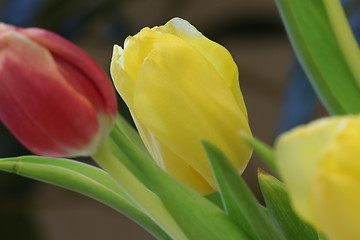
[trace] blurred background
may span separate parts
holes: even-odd
[[[187,20],[195,26],[207,37],[225,46],[232,53],[240,72],[240,84],[248,110],[250,123],[254,135],[269,144],[273,144],[273,140],[278,134],[299,124],[305,123],[314,118],[326,115],[325,111],[320,105],[304,74],[294,56],[273,0],[224,0],[220,1],[198,0],[79,0],[0,0],[0,21],[11,24],[25,27],[34,26],[49,29],[72,41],[87,52],[108,72],[113,44],[122,45],[126,36],[136,34],[142,27],[149,26],[162,25],[173,17],[178,16]],[[150,235],[133,223],[113,210],[93,200],[63,189],[13,175],[0,172],[0,240],[77,240],[82,239],[93,240],[104,239],[108,240],[123,239],[153,239]],[[0,124],[0,157],[16,156],[29,154],[4,127]],[[265,168],[254,155],[244,175],[256,194],[258,193],[256,174],[258,168]],[[353,27],[358,29],[357,11],[359,3],[355,1],[345,1],[351,12]],[[128,117],[127,108],[119,99],[121,112]]]

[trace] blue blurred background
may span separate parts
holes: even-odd
[[[0,0],[0,21],[10,24],[26,27],[33,26],[49,29],[72,41],[86,51],[108,72],[113,43],[122,45],[125,38],[136,33],[143,27],[161,25],[173,17],[177,16],[187,19],[209,38],[225,46],[232,53],[240,71],[240,83],[248,109],[250,122],[254,135],[270,144],[278,134],[300,124],[305,123],[315,118],[326,115],[299,64],[295,59],[273,1],[265,0],[224,0],[220,1],[194,0],[74,0]],[[154,239],[139,227],[112,210],[92,200],[66,190],[13,175],[0,172],[0,239],[9,240],[74,240],[85,239],[89,240],[108,239]],[[29,154],[4,127],[0,124],[0,157],[14,156]],[[343,1],[346,7],[348,16],[357,38],[360,39],[360,2],[352,0]],[[246,179],[252,186],[255,193],[259,192],[256,181],[256,168],[265,168],[254,156],[244,175]],[[126,107],[119,99],[119,110],[129,118]]]

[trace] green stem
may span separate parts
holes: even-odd
[[[164,236],[164,234],[154,233],[160,239],[170,239],[183,240],[188,239],[171,215],[157,196],[152,192],[143,184],[124,166],[120,160],[119,161],[105,145],[100,148],[98,152],[92,156],[95,161],[106,171],[107,171],[129,196],[138,206],[142,210],[160,226],[169,236]]]
[[[255,138],[254,136],[249,135],[244,132],[240,132],[241,136],[246,143],[251,147],[252,147],[254,151],[266,165],[273,173],[279,176],[279,172],[276,164],[274,150],[260,140]]]

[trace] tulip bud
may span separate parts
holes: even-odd
[[[329,240],[355,240],[360,239],[360,230],[359,226],[360,218],[360,149],[359,145],[360,141],[360,116],[350,116],[348,117],[335,117],[318,120],[308,125],[299,127],[281,136],[276,144],[276,155],[281,176],[286,184],[296,212],[306,221],[328,236]]]
[[[111,65],[111,75],[118,91],[128,106],[142,138],[149,151],[159,165],[175,178],[202,194],[207,194],[214,191],[217,187],[210,166],[200,142],[203,139],[211,142],[222,150],[240,172],[244,170],[252,152],[241,139],[238,132],[243,131],[250,132],[245,104],[239,87],[237,67],[229,52],[222,46],[206,38],[194,27],[186,21],[179,18],[174,18],[163,26],[143,29],[136,35],[125,40],[124,49],[118,46],[114,47],[113,57]]]
[[[57,35],[48,31],[36,28],[20,28],[0,23],[0,72],[1,76],[0,101],[0,119],[19,140],[25,146],[35,154],[54,157],[90,155],[96,151],[98,146],[109,133],[116,114],[116,98],[110,81],[102,69],[83,51],[68,41]]]

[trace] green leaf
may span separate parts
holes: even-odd
[[[224,207],[222,201],[221,196],[219,192],[214,192],[212,193],[203,197],[207,198],[206,199],[210,201],[214,204],[220,208],[224,210]]]
[[[318,238],[317,232],[307,224],[302,221],[294,212],[290,204],[289,198],[286,190],[284,184],[277,180],[275,177],[259,172],[258,176],[260,187],[264,197],[268,211],[270,215],[278,225],[285,235],[287,239],[296,240],[317,240]]]
[[[118,139],[119,135],[117,134],[112,133],[110,138],[108,138],[104,144],[107,149],[118,159],[121,159],[121,161],[124,165],[140,182],[146,186],[148,186],[148,183],[144,175],[136,166],[131,159],[129,159],[127,155],[123,152],[123,149],[122,149],[117,146],[116,139]]]
[[[110,137],[106,140],[104,144],[106,149],[111,152],[111,154],[119,160],[121,160],[121,163],[143,184],[148,187],[148,182],[145,178],[144,174],[140,171],[129,156],[125,153],[123,148],[118,146],[118,143],[122,141],[126,141],[132,148],[134,152],[141,152],[141,154],[146,155],[148,160],[153,161],[150,155],[142,141],[137,131],[119,114],[116,119],[115,124],[110,134]],[[98,158],[94,159],[97,160]]]
[[[274,174],[278,174],[278,171],[275,160],[275,155],[273,149],[264,143],[252,136],[244,132],[240,132],[241,136],[245,142],[249,145],[260,158]]]
[[[243,179],[232,165],[224,154],[214,145],[206,141],[201,141],[204,147],[207,155],[212,167],[222,198],[227,214],[243,228],[252,239],[267,240],[273,240],[275,239],[280,240],[284,238],[262,208]]]
[[[129,154],[126,154],[123,147],[119,147],[118,143],[124,141],[131,147],[131,151],[144,155],[149,161],[153,161],[148,152],[143,144],[139,135],[133,127],[123,119],[121,115],[118,115],[114,126],[109,137],[98,151],[92,157],[106,172],[110,174],[117,183],[132,199],[136,205],[165,231],[172,239],[187,239],[187,238],[174,219],[156,195],[149,190],[149,183],[142,171],[137,167]]]
[[[338,37],[345,32],[338,30],[348,28],[347,22],[343,18],[338,22],[339,13],[343,11],[340,5],[335,6],[338,1],[318,0],[276,0],[277,5],[294,49],[321,100],[327,108],[331,114],[355,114],[360,112],[360,93],[359,84],[360,80],[359,71],[359,48],[353,43],[345,48],[343,47],[352,42],[353,35],[347,30],[344,37]],[[352,52],[355,56],[350,54]]]
[[[115,125],[111,133],[115,139],[121,136],[125,137],[129,142],[138,148],[138,149],[146,154],[149,154],[143,142],[135,128],[128,123],[126,119],[124,119],[122,115],[118,114],[115,121]]]
[[[167,210],[159,198],[142,183],[125,165],[122,161],[128,161],[128,159],[120,158],[112,153],[105,145],[100,148],[97,153],[92,156],[92,157],[102,168],[106,170],[119,185],[137,205],[145,213],[173,239],[186,240],[188,239],[169,212]],[[125,139],[126,142],[133,146],[132,144]],[[133,151],[137,152],[139,151],[135,150]]]
[[[334,32],[336,38],[344,56],[346,62],[356,78],[358,84],[360,84],[360,70],[359,66],[360,60],[360,50],[357,42],[348,23],[346,16],[344,12],[340,1],[336,1],[322,0],[327,13],[328,18]]]
[[[226,215],[224,211],[197,193],[177,181],[166,173],[150,159],[148,155],[136,149],[126,138],[122,137],[115,140],[119,147],[144,175],[148,183],[150,188],[161,200],[164,205],[168,210],[189,239],[204,240],[243,240],[249,240],[248,236],[243,233],[238,226]]]
[[[24,156],[15,158],[5,158],[0,160],[0,170],[15,173],[19,175],[34,179],[66,188],[92,198],[105,204],[122,213],[132,219],[151,233],[161,239],[171,239],[156,224],[137,207],[123,191],[119,188],[117,184],[107,173],[100,169],[92,166],[75,161],[66,159],[50,158],[35,156]]]

